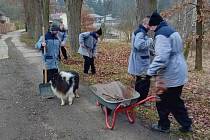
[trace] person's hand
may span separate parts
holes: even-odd
[[[167,87],[165,85],[165,81],[164,81],[158,76],[156,76],[155,81],[156,79],[155,83],[156,89],[156,94],[159,95],[164,93],[167,89]]]
[[[41,47],[46,47],[46,43],[44,42],[43,41],[41,45],[43,46]]]
[[[85,45],[79,45],[83,48],[86,48]]]
[[[151,44],[153,43],[153,39],[151,38],[148,39]]]
[[[61,44],[61,46],[65,46],[65,42],[62,41]]]

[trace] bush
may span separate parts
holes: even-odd
[[[23,21],[16,21],[14,22],[15,24],[16,30],[23,29],[25,28],[25,25]]]

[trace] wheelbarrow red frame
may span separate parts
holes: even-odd
[[[112,130],[114,129],[117,116],[118,113],[123,112],[121,113],[126,113],[127,118],[129,122],[130,124],[131,122],[131,124],[135,122],[136,112],[135,113],[134,108],[139,106],[144,103],[149,101],[152,102],[156,101],[157,96],[150,96],[145,99],[133,104],[126,106],[125,106],[122,104],[117,105],[115,109],[113,110],[111,111],[113,111],[111,121],[110,120],[110,116],[108,114],[108,109],[110,109],[106,106],[102,105],[99,101],[98,99],[96,105],[98,106],[102,106],[102,110],[104,111],[105,115],[105,124],[107,128]]]

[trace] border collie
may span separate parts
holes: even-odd
[[[74,71],[70,71],[66,72],[65,71],[61,71],[61,72],[54,74],[52,80],[50,81],[52,90],[55,95],[56,96],[61,99],[61,104],[62,106],[65,105],[65,100],[68,100],[70,106],[71,105],[72,105],[74,97],[79,98],[78,92],[77,91],[79,87],[79,75],[78,73]]]

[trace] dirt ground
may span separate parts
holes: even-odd
[[[113,131],[105,129],[104,116],[100,108],[96,107],[93,95],[88,87],[81,84],[79,92],[80,92],[81,98],[75,100],[73,106],[60,106],[60,102],[57,98],[51,99],[43,99],[37,95],[38,91],[38,85],[41,81],[42,77],[41,72],[41,66],[40,53],[36,50],[29,48],[27,48],[25,44],[19,41],[19,37],[23,31],[15,31],[3,37],[5,39],[8,46],[9,58],[0,60],[0,107],[1,105],[0,114],[0,136],[2,140],[109,140],[134,140],[138,139],[145,140],[162,140],[177,139],[173,135],[156,133],[147,128],[143,127],[144,126],[140,120],[132,125],[128,123],[124,115],[120,115],[118,118],[115,129]]]

